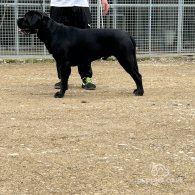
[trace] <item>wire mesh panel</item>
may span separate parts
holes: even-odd
[[[14,7],[12,6],[8,6],[7,3],[10,2],[11,4],[11,1],[7,1],[3,0],[2,1],[0,8],[0,45],[0,51],[1,55],[11,54],[15,54],[15,47],[14,49],[15,43],[15,39],[14,32],[15,34],[14,16]]]
[[[18,38],[16,42],[17,42],[16,48],[17,52],[17,54],[24,55],[47,55],[48,53],[45,48],[44,46],[37,37],[37,35],[33,35],[35,34],[25,36],[24,34],[20,33],[18,33],[18,36],[15,36]],[[42,10],[42,4],[40,4],[40,0],[34,0],[32,4],[32,0],[18,0],[18,3],[21,3],[17,6],[18,18],[23,17],[26,12],[30,10]],[[44,1],[43,4],[44,5],[43,8],[46,13],[49,13],[49,4],[48,0],[46,5],[46,1]]]
[[[177,50],[177,31],[178,17],[177,15],[178,11],[177,7],[152,7],[151,14],[151,45],[150,52],[176,52]]]
[[[102,17],[101,13],[100,0],[89,0],[92,18],[92,28],[111,28],[124,30],[129,32],[136,40],[138,49],[138,53],[143,54],[157,55],[164,54],[193,54],[195,50],[195,38],[194,34],[195,30],[195,0],[109,0],[110,8],[109,12],[106,16]],[[25,36],[18,32],[17,23],[17,19],[25,14],[28,10],[39,10],[43,9],[49,15],[50,4],[50,0],[0,0],[0,57],[13,56],[48,56],[48,53],[43,44],[39,40],[36,35]]]
[[[8,55],[41,55],[45,53],[46,53],[43,45],[38,39],[36,35],[24,36],[25,35],[19,33],[18,31],[17,24],[17,19],[20,17],[24,16],[25,13],[30,10],[41,10],[39,0],[3,0],[0,4],[0,37],[0,49],[1,47],[0,54],[1,56]],[[47,10],[49,7],[49,5],[45,5],[43,10]]]
[[[182,25],[183,32],[182,37],[183,41],[183,45],[182,46],[183,52],[194,52],[195,44],[195,28],[194,30],[195,24],[195,7],[186,7],[184,8],[183,21],[183,27]]]

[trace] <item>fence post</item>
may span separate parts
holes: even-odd
[[[182,44],[183,40],[182,36],[183,32],[183,10],[184,0],[179,0],[178,5],[178,22],[177,37],[177,53],[181,53],[182,49]]]
[[[152,34],[152,28],[151,30],[152,26],[152,0],[150,0],[149,13],[149,55],[151,55],[151,50],[152,44],[151,46],[152,41],[152,37],[151,32]]]
[[[101,24],[101,5],[100,0],[98,0],[97,3],[97,28],[100,28]]]
[[[16,53],[17,57],[19,54],[19,35],[17,27],[17,23],[18,13],[18,0],[14,0],[15,6],[15,23],[14,21],[15,29],[15,41]]]
[[[42,52],[44,52],[44,56],[48,55],[47,54],[47,50],[45,46],[45,44],[42,46],[44,47],[44,51]],[[43,0],[43,5],[42,3],[43,7],[43,12],[45,12],[45,9],[46,5],[45,4],[45,0]]]
[[[116,25],[117,12],[116,9],[117,7],[115,5],[113,12],[113,18],[112,16],[113,20],[112,23],[113,21],[113,28],[116,29],[117,28]],[[113,0],[113,4],[116,4],[116,0]]]

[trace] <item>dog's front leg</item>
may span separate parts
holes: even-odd
[[[57,93],[53,96],[56,98],[60,98],[64,97],[65,92],[68,88],[68,80],[71,72],[71,68],[69,64],[70,63],[64,63],[66,64],[61,64],[59,65],[61,78],[61,87],[59,92],[55,92]]]

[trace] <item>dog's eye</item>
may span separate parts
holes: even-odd
[[[24,17],[23,21],[27,24],[30,22]]]

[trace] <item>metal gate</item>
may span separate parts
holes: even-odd
[[[152,55],[193,55],[195,50],[195,38],[194,34],[195,30],[195,0],[110,0],[110,10],[107,16],[103,17],[101,15],[100,0],[90,0],[90,6],[92,17],[92,28],[115,28],[128,31],[136,40],[139,54]],[[16,23],[18,18],[24,15],[28,10],[40,10],[41,8],[40,2],[42,2],[43,10],[49,14],[49,0],[0,0],[0,57],[4,58],[15,57],[48,57],[49,55],[43,44],[38,39],[36,35],[25,36],[18,33],[18,29]]]

